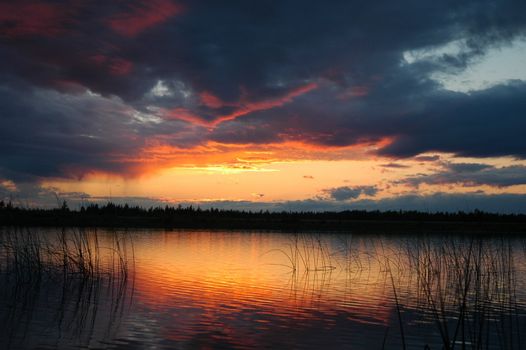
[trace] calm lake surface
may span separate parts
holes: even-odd
[[[24,230],[0,229],[1,238],[0,281],[0,349],[64,348],[162,349],[183,348],[293,348],[414,349],[470,348],[481,349],[526,349],[526,239],[514,236],[346,234],[316,234],[228,231],[166,231],[154,230],[118,231],[69,229],[65,230]]]

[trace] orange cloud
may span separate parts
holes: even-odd
[[[169,137],[149,139],[145,146],[135,153],[128,154],[114,153],[105,155],[108,166],[105,170],[98,168],[91,168],[69,165],[61,168],[62,174],[78,180],[115,177],[127,179],[153,176],[171,168],[178,168],[216,171],[225,173],[254,172],[266,172],[269,164],[328,160],[375,160],[374,151],[393,141],[387,138],[373,142],[369,141],[347,146],[329,146],[309,143],[302,141],[287,141],[279,143],[259,144],[230,144],[210,141],[204,144],[188,148],[169,145]],[[191,113],[187,118],[192,118]]]
[[[164,169],[174,167],[197,168],[210,167],[230,169],[257,169],[267,164],[298,161],[319,160],[371,159],[371,151],[393,141],[389,139],[383,139],[376,142],[366,142],[345,147],[317,145],[296,141],[261,145],[255,144],[229,144],[214,142],[209,142],[203,145],[190,148],[183,148],[169,145],[161,140],[152,140],[148,146],[144,147],[138,155],[131,157],[124,156],[116,161],[123,163],[128,170],[128,176],[146,175],[156,173]]]

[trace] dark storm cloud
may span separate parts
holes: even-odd
[[[505,41],[524,31],[524,4],[517,1],[466,1],[461,4],[454,2],[410,1],[367,4],[356,1],[333,1],[329,4],[312,1],[281,1],[245,2],[145,0],[86,3],[88,2],[65,1],[21,1],[15,13],[8,7],[0,19],[8,55],[22,60],[11,61],[21,73],[33,67],[26,78],[50,84],[55,80],[73,80],[101,93],[115,94],[125,98],[137,97],[151,88],[157,79],[178,79],[186,82],[199,92],[208,91],[224,100],[238,101],[241,95],[255,99],[280,95],[289,88],[324,76],[344,86],[367,86],[374,78],[388,75],[397,66],[403,51],[441,45],[460,38],[466,40],[466,49],[457,55],[450,55],[430,64],[455,68],[475,55],[481,55],[488,46]],[[42,8],[46,8],[47,17],[42,18]]]
[[[166,126],[160,127],[155,122],[143,122],[135,111],[116,98],[107,99],[98,95],[88,94],[65,95],[51,90],[34,89],[27,85],[18,89],[0,85],[0,121],[2,126],[0,130],[0,176],[13,180],[27,181],[44,177],[78,177],[90,171],[103,171],[115,173],[128,173],[137,163],[135,158],[146,143],[145,135],[152,134],[159,136],[168,132]],[[173,127],[181,131],[185,130],[181,125]]]
[[[458,155],[479,157],[511,155],[526,159],[526,139],[522,136],[522,130],[526,130],[526,84],[522,82],[513,82],[506,85],[501,85],[486,90],[464,94],[442,93],[427,99],[427,105],[420,111],[408,114],[396,121],[399,127],[394,143],[381,150],[382,154],[400,157],[411,156],[422,152],[435,150],[454,153]]]
[[[417,156],[413,158],[414,160],[422,162],[432,162],[440,160],[440,156],[436,155],[432,155],[434,156]]]
[[[327,189],[323,190],[324,193],[328,195],[332,199],[338,201],[344,201],[352,199],[356,199],[362,195],[371,196],[375,196],[378,191],[377,186],[352,186],[354,187],[346,186],[342,186],[344,187],[339,187]]]
[[[184,206],[198,206],[205,209],[212,208],[258,211],[262,210],[277,211],[332,211],[355,210],[415,210],[431,212],[454,212],[461,211],[470,212],[477,209],[488,212],[501,213],[519,213],[526,214],[526,194],[485,194],[481,192],[459,194],[437,193],[430,195],[421,195],[409,194],[390,198],[374,199],[359,199],[351,201],[341,201],[314,199],[278,202],[225,201],[187,202],[179,203]],[[120,204],[138,205],[145,208],[175,204],[160,199],[144,197],[98,197],[83,193],[62,192],[52,188],[43,188],[37,185],[29,183],[22,184],[15,190],[5,188],[0,181],[0,200],[24,207],[39,207],[56,208],[62,205],[63,200],[66,200],[71,209],[78,210],[81,206],[90,203],[105,204],[109,202]]]
[[[31,207],[56,208],[60,208],[65,201],[70,209],[78,210],[83,206],[90,204],[106,204],[110,202],[123,205],[126,204],[137,205],[145,208],[161,206],[165,206],[169,203],[160,199],[144,197],[126,197],[104,196],[92,196],[83,192],[64,192],[52,187],[43,187],[33,182],[28,182],[18,183],[14,188],[9,184],[3,184],[0,178],[0,201],[7,203],[11,202],[15,206],[26,208]]]
[[[400,169],[409,168],[409,166],[407,165],[402,164],[398,163],[390,162],[392,163],[381,164],[380,166],[384,168],[396,169]]]
[[[337,0],[326,3],[318,1],[197,1],[145,0],[103,2],[22,0],[0,5],[0,77],[4,85],[0,99],[1,173],[31,176],[57,176],[71,168],[128,171],[130,165],[114,155],[133,155],[151,139],[160,139],[169,144],[188,147],[211,140],[229,143],[260,143],[296,141],[327,146],[342,146],[390,139],[394,142],[380,150],[381,154],[394,157],[406,157],[429,151],[440,151],[469,156],[490,156],[511,155],[526,158],[526,140],[521,133],[526,127],[526,83],[513,82],[469,94],[446,91],[429,77],[436,72],[460,72],[492,48],[504,46],[526,33],[526,3],[522,1],[390,1],[367,3],[360,1]],[[440,47],[454,41],[462,41],[459,52],[443,54],[411,63],[404,63],[404,52]],[[145,122],[133,117],[134,112],[159,117],[156,122]]]
[[[473,193],[459,194],[438,193],[430,195],[403,195],[391,198],[375,199],[361,199],[349,202],[312,199],[295,201],[277,202],[224,201],[198,203],[203,208],[219,208],[257,211],[261,210],[278,211],[332,211],[355,210],[414,210],[430,212],[455,212],[459,211],[470,212],[476,210],[498,213],[526,213],[526,194],[495,194]],[[188,205],[196,203],[184,203]]]
[[[352,204],[357,209],[376,210],[415,210],[431,212],[438,212],[436,211],[449,212],[464,211],[469,212],[477,209],[482,211],[502,213],[526,213],[526,195],[522,194],[495,194],[473,193],[458,194],[438,193],[430,195],[405,195],[377,200],[362,200]]]
[[[469,163],[446,164],[445,169],[429,175],[424,174],[415,176],[411,176],[397,182],[417,187],[422,184],[438,185],[445,184],[461,184],[465,186],[475,186],[486,185],[496,187],[507,187],[517,185],[522,185],[526,184],[526,166],[518,165],[502,167],[498,168],[487,164]]]
[[[386,137],[394,139],[393,143],[380,150],[380,154],[395,157],[410,157],[424,152],[435,151],[450,152],[458,155],[479,157],[512,155],[522,158],[526,157],[526,138],[522,137],[522,131],[526,129],[526,84],[521,82],[512,82],[470,94],[442,91],[428,83],[423,86],[416,82],[407,81],[399,87],[399,81],[394,81],[392,89],[399,92],[399,96],[388,96],[394,92],[384,87],[378,87],[382,91],[372,92],[359,100],[339,101],[333,97],[314,92],[308,96],[284,107],[277,111],[265,111],[260,118],[266,121],[276,137],[294,139],[298,137],[305,141],[323,145],[342,146],[358,143],[379,140]],[[242,129],[249,132],[247,122]]]

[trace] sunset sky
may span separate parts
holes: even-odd
[[[0,1],[0,198],[25,206],[53,206],[65,199],[73,209],[89,202],[125,202],[145,206],[183,203],[211,207],[259,210],[330,210],[357,209],[482,210],[526,213],[526,0],[408,1],[313,1],[121,0],[112,1],[58,0]]]

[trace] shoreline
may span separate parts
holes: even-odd
[[[276,212],[262,211],[256,212],[236,210],[204,209],[193,207],[171,206],[145,208],[114,204],[110,202],[102,206],[92,204],[79,210],[70,210],[65,202],[61,208],[52,209],[15,207],[10,204],[0,207],[0,226],[27,227],[89,227],[112,228],[154,228],[177,229],[230,229],[296,231],[333,231],[337,232],[354,231],[379,232],[400,232],[409,231],[475,233],[526,233],[526,214],[506,214],[488,213],[477,210],[470,212],[373,211],[349,210],[338,212]]]
[[[192,218],[162,217],[131,217],[117,216],[95,217],[23,217],[23,216],[0,219],[0,226],[7,227],[72,227],[95,228],[148,228],[171,229],[255,230],[290,231],[311,231],[336,232],[355,231],[386,232],[400,233],[406,231],[412,232],[423,231],[431,233],[495,233],[526,234],[526,222],[488,221],[465,221],[457,220],[453,221],[439,220],[387,220],[351,219],[319,220],[314,219],[278,220],[269,220],[254,218],[243,219],[227,217],[223,218],[213,217],[201,217],[197,216]]]

